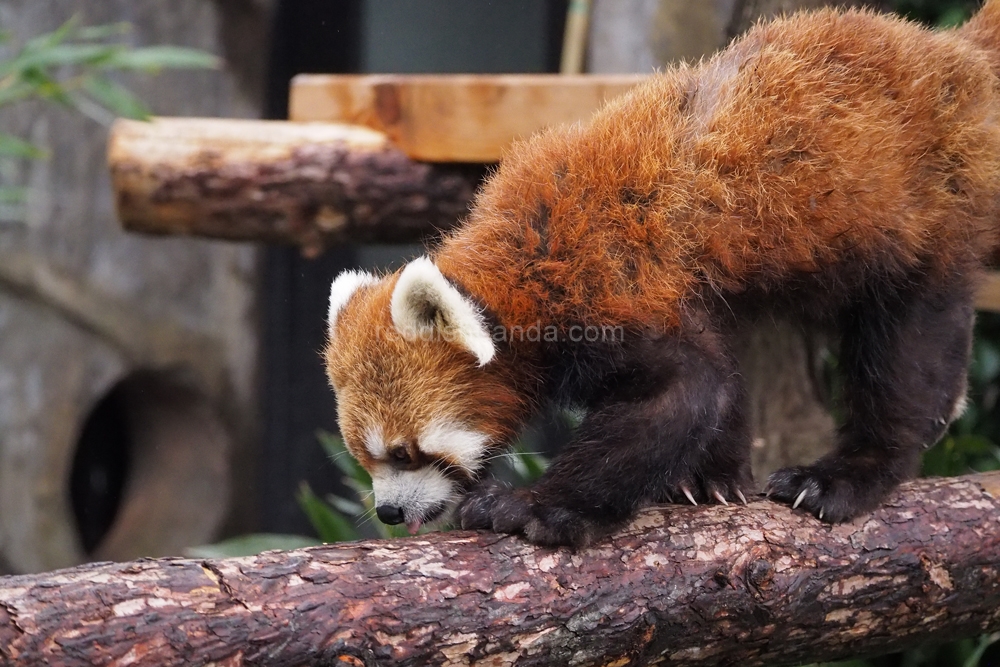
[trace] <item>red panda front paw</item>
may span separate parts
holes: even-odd
[[[597,525],[576,512],[564,508],[544,505],[534,499],[530,489],[510,489],[491,480],[470,491],[459,506],[458,515],[462,529],[485,529],[500,533],[521,534],[530,542],[541,545],[582,547],[591,542],[597,534]]]
[[[487,529],[498,533],[525,534],[529,524],[537,519],[534,510],[535,505],[529,489],[513,489],[491,480],[470,491],[459,506],[458,515],[463,529]]]
[[[781,469],[771,474],[765,490],[769,497],[791,504],[793,509],[802,509],[829,523],[836,523],[849,520],[865,512],[875,509],[898,482],[870,461],[836,457],[829,457],[809,466],[795,466]]]

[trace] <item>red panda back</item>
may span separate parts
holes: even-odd
[[[607,105],[589,124],[553,129],[515,146],[480,194],[466,224],[442,243],[435,260],[444,272],[474,294],[507,325],[609,323],[669,329],[679,325],[683,301],[705,288],[732,294],[751,287],[774,288],[793,277],[840,270],[887,272],[946,267],[969,255],[983,256],[994,244],[995,195],[1000,189],[1000,131],[996,125],[997,85],[988,56],[961,32],[933,33],[902,21],[863,12],[801,14],[758,27],[713,59],[696,67],[675,67]],[[979,26],[989,25],[998,3],[991,3]]]

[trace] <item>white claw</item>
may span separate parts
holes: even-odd
[[[682,487],[682,490],[685,496],[691,503],[693,505],[697,506],[698,503],[695,500],[691,492],[688,488]]]
[[[716,491],[713,491],[713,495],[720,503],[724,505],[728,505],[728,503],[718,490],[714,490]]]
[[[738,488],[737,490],[736,488],[735,493],[740,500],[744,505],[748,505],[747,499],[746,498],[742,492]]]
[[[802,490],[795,500],[792,506],[792,509],[797,509],[804,499],[808,492],[808,488]]]
[[[821,520],[823,519],[824,513],[824,509],[821,507],[818,514],[818,518]]]

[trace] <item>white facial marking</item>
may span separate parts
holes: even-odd
[[[385,456],[387,450],[385,442],[385,438],[381,428],[374,426],[366,428],[363,434],[363,442],[370,455],[374,458],[381,458]]]
[[[328,333],[332,339],[338,315],[358,289],[379,282],[377,277],[365,271],[348,270],[343,272],[332,282],[329,299],[328,316]]]
[[[407,471],[394,469],[386,465],[380,465],[371,473],[373,489],[377,505],[392,505],[403,509],[407,522],[417,519],[424,519],[426,513],[436,508],[449,504],[456,499],[457,486],[432,466],[425,466],[416,470]]]
[[[470,473],[474,473],[478,469],[490,438],[487,434],[466,428],[461,423],[445,420],[434,420],[421,431],[418,441],[419,447],[424,453],[444,456],[463,468]]]
[[[478,307],[463,295],[446,279],[435,264],[428,257],[420,257],[407,265],[402,272],[394,289],[391,302],[391,313],[394,325],[402,335],[412,338],[428,338],[437,335],[446,341],[458,344],[473,354],[481,366],[489,362],[495,354],[495,348],[486,324]],[[433,313],[434,319],[429,319],[428,313]]]

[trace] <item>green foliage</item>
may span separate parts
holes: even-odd
[[[11,55],[0,57],[0,107],[36,98],[71,108],[103,124],[108,124],[117,116],[146,120],[151,112],[138,98],[112,78],[119,71],[137,71],[155,74],[164,69],[215,68],[220,61],[213,55],[192,49],[171,46],[131,47],[124,41],[131,28],[125,23],[83,27],[75,16],[56,30],[29,40]],[[45,152],[23,139],[0,133],[0,167],[11,160],[45,158]],[[24,188],[0,184],[0,219],[23,220]],[[9,42],[9,34],[0,32],[0,45]]]
[[[969,18],[976,10],[981,2],[977,0],[897,0],[893,3],[894,11],[910,19],[936,27],[945,28],[957,26]]]

